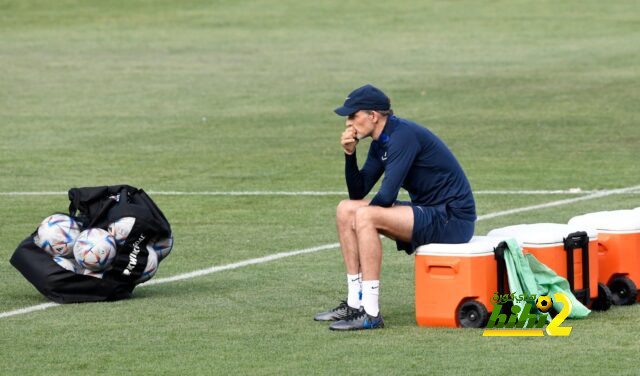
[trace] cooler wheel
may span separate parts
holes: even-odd
[[[602,283],[598,283],[598,297],[592,301],[591,310],[602,311],[606,311],[611,307],[612,303],[612,293],[610,289],[606,285]]]
[[[466,302],[459,307],[457,314],[459,322],[461,327],[470,328],[479,328],[484,327],[488,319],[489,315],[487,310],[483,304],[478,301],[472,300]]]
[[[636,301],[637,293],[638,292],[636,286],[633,281],[626,277],[617,277],[610,281],[608,286],[611,291],[612,295],[612,303],[615,305],[628,305],[632,304]]]

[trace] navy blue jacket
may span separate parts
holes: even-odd
[[[381,176],[385,174],[379,191],[372,200],[370,205],[389,207],[394,204],[401,187],[408,191],[413,204],[423,206],[432,206],[445,205],[450,214],[458,218],[472,221],[476,219],[475,203],[469,182],[460,165],[443,141],[426,128],[408,120],[390,115],[378,140],[374,140],[371,144],[366,161],[362,169],[358,169],[356,154],[346,155],[345,174],[350,199],[363,199],[369,192]]]

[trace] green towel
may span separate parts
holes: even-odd
[[[571,291],[570,286],[567,280],[559,276],[552,270],[545,265],[541,263],[531,254],[523,255],[522,251],[515,239],[510,239],[506,241],[507,247],[504,252],[504,256],[507,272],[510,292],[518,294],[522,294],[527,293],[538,297],[542,295],[548,295],[552,297],[556,293],[563,293],[569,297],[573,306],[572,311],[567,318],[585,318],[591,311],[577,300]],[[554,298],[554,309],[559,312],[562,308],[562,303],[556,302]],[[514,305],[518,305],[523,310],[525,301],[518,302],[514,300]],[[551,321],[550,316],[547,321]]]

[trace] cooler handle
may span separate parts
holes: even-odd
[[[564,248],[567,252],[567,275],[571,290],[578,299],[586,305],[590,304],[590,299],[589,260],[589,238],[587,233],[583,231],[571,233],[564,239],[563,238]],[[574,281],[575,277],[574,268],[574,257],[573,250],[581,248],[582,252],[583,284],[583,289],[579,290],[575,290],[575,286]]]
[[[506,293],[505,289],[506,271],[506,265],[504,257],[504,253],[508,246],[506,242],[502,240],[494,250],[494,256],[496,260],[497,264],[497,291],[500,296]]]
[[[432,275],[436,275],[440,277],[445,277],[454,275],[458,273],[460,261],[458,260],[452,261],[442,260],[438,260],[438,262],[426,262],[425,265],[427,274]],[[447,271],[446,273],[433,273],[434,270],[438,270]]]

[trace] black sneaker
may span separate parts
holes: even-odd
[[[368,314],[364,310],[361,306],[360,309],[350,316],[344,319],[331,324],[328,329],[335,330],[358,330],[369,329],[384,328],[384,322],[381,314],[378,312],[378,316],[374,317]]]
[[[341,301],[340,305],[334,308],[327,311],[316,314],[314,318],[315,321],[336,321],[344,319],[352,315],[358,311],[358,309],[348,306],[347,301]]]

